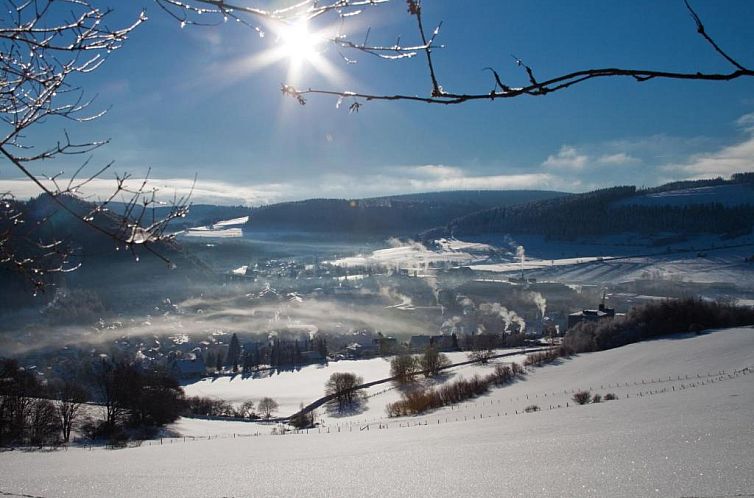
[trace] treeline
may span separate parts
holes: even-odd
[[[15,445],[49,445],[64,441],[70,434],[70,418],[75,418],[79,407],[86,397],[86,393],[79,392],[64,395],[62,391],[67,388],[60,385],[59,402],[46,399],[57,392],[57,387],[43,385],[34,373],[24,369],[14,360],[0,360],[0,446]]]
[[[236,333],[233,333],[227,351],[224,356],[222,350],[208,352],[204,359],[206,366],[215,367],[218,372],[225,367],[236,373],[240,371],[243,375],[249,375],[263,365],[268,365],[272,368],[291,367],[298,367],[316,362],[326,363],[329,355],[326,335],[318,334],[312,339],[304,335],[301,340],[297,339],[284,339],[276,336],[270,341],[259,343],[250,343],[246,347],[242,347]],[[312,352],[317,354],[312,356]]]
[[[672,182],[656,187],[638,190],[638,194],[643,194],[658,193],[681,189],[697,188],[730,184],[754,184],[754,172],[749,172],[745,173],[738,173],[732,174],[729,180],[719,177],[711,179],[687,180]]]
[[[142,438],[152,436],[159,427],[176,420],[185,408],[185,395],[177,380],[164,371],[157,369],[142,369],[138,365],[125,362],[115,362],[103,359],[93,372],[94,399],[103,405],[105,418],[100,420],[88,419],[82,426],[83,434],[92,439],[103,438],[115,442],[123,442],[133,437]]]
[[[618,202],[646,192],[638,190],[632,186],[622,186],[526,204],[489,209],[453,220],[447,227],[426,232],[422,237],[428,239],[451,235],[458,237],[484,233],[503,233],[540,234],[553,239],[565,240],[586,236],[596,236],[628,232],[644,234],[653,234],[661,232],[692,233],[708,233],[737,236],[750,232],[754,223],[754,203],[732,206],[725,206],[717,203],[676,206],[645,206],[641,205],[621,206]],[[753,180],[751,174],[743,174],[736,178],[735,183],[747,183]],[[732,181],[719,180],[724,184]]]
[[[34,372],[24,369],[13,359],[0,359],[0,446],[17,445],[55,445],[69,441],[73,431],[79,429],[84,437],[121,444],[131,438],[143,438],[154,434],[158,428],[177,419],[186,407],[184,393],[174,378],[159,370],[142,369],[138,365],[104,359],[91,367],[86,379],[75,381],[53,380],[45,383]],[[102,417],[94,418],[93,406]]]
[[[706,329],[754,325],[754,309],[727,303],[715,302],[689,298],[678,300],[670,300],[634,308],[626,316],[592,322],[581,322],[567,331],[562,344],[562,354],[568,354],[605,350],[644,340],[675,333],[688,332],[699,332]]]
[[[189,417],[221,417],[226,418],[249,419],[255,420],[263,417],[269,419],[279,406],[276,401],[268,397],[262,398],[256,406],[251,400],[247,400],[236,407],[226,401],[214,398],[202,397],[196,397],[190,397],[186,399],[183,415]]]
[[[561,192],[524,190],[520,191],[477,191],[443,192],[355,200],[335,199],[314,199],[276,204],[254,209],[251,214],[252,218],[250,228],[291,229],[316,232],[337,232],[391,234],[415,232],[446,224],[452,219],[492,207],[516,204],[562,196]]]
[[[383,203],[345,200],[339,199],[313,199],[304,201],[284,203],[256,209],[252,215],[254,229],[285,229],[321,232],[376,233],[382,234],[417,231],[444,224],[456,217],[466,215],[484,207],[465,204],[454,204],[405,200],[395,200]]]

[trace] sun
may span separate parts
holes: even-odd
[[[327,59],[326,49],[335,35],[333,26],[324,26],[317,29],[307,18],[286,21],[278,20],[265,24],[265,28],[275,36],[268,37],[272,45],[267,49],[239,60],[238,74],[248,75],[264,68],[275,65],[282,65],[287,66],[287,72],[284,80],[286,84],[299,85],[307,76],[322,77],[331,82],[342,81],[345,77],[332,62]]]
[[[278,34],[280,41],[280,50],[283,58],[287,59],[293,64],[298,65],[304,62],[311,64],[315,64],[320,58],[319,52],[323,41],[321,35],[310,32],[307,20],[302,20],[294,23],[288,24],[278,29]]]

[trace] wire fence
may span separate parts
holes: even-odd
[[[597,391],[596,384],[585,387],[535,393],[527,393],[509,398],[487,399],[478,399],[444,407],[444,414],[430,413],[406,417],[353,420],[305,429],[292,429],[282,423],[277,423],[270,432],[261,431],[224,433],[201,435],[168,436],[113,445],[75,440],[71,446],[88,450],[162,446],[205,441],[235,439],[252,439],[262,437],[297,436],[349,433],[415,428],[454,423],[527,415],[538,412],[573,408],[581,405],[570,397],[580,391]],[[719,384],[753,374],[752,366],[741,369],[723,370],[712,372],[658,377],[622,382],[599,384],[599,390],[606,391],[614,389],[620,392],[610,403],[633,398],[643,398],[682,392],[687,390]],[[68,445],[54,447],[41,447],[37,450],[68,450]],[[528,403],[526,407],[505,408],[511,403]],[[537,403],[535,409],[531,408],[533,401]],[[29,450],[28,446],[17,449]],[[6,452],[16,448],[5,448]]]
[[[562,399],[581,391],[597,391],[597,385],[580,388],[565,389],[561,392],[528,393],[507,399],[479,399],[445,407],[446,412],[442,414],[429,414],[391,419],[377,419],[373,421],[354,420],[306,429],[291,429],[279,423],[271,432],[228,433],[212,435],[167,437],[133,443],[129,446],[161,446],[222,439],[251,439],[261,437],[296,436],[349,433],[415,428],[454,423],[527,415],[538,412],[573,408],[581,405],[570,398]],[[626,382],[599,384],[599,390],[622,390],[611,403],[626,399],[652,397],[717,384],[752,374],[752,368],[747,368],[722,371],[642,379]],[[528,407],[508,409],[501,408],[508,402],[538,402],[537,409]],[[90,445],[89,449],[103,448],[102,446]],[[502,407],[495,411],[494,406]]]

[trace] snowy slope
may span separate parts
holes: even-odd
[[[312,365],[304,367],[298,371],[285,371],[261,378],[243,378],[239,376],[231,377],[207,378],[182,386],[188,396],[204,396],[225,400],[234,404],[240,404],[248,399],[255,402],[264,397],[273,397],[279,404],[278,415],[287,416],[299,411],[300,404],[306,405],[325,395],[324,387],[331,374],[338,372],[352,372],[363,378],[365,383],[390,377],[390,359],[376,358],[367,360],[330,362],[326,365]],[[385,412],[385,405],[400,398],[400,394],[395,391],[366,404],[364,410],[383,416]],[[448,370],[448,379],[460,375],[470,376],[476,373],[485,374],[491,372],[492,366],[467,365]],[[372,398],[387,391],[394,391],[389,384],[373,386],[367,390],[367,395]],[[460,352],[446,353],[452,363],[468,361],[467,354]],[[497,354],[515,352],[519,349],[503,350],[496,350]],[[516,356],[506,361],[523,361],[524,356]]]
[[[615,203],[616,206],[636,205],[643,206],[682,206],[686,205],[718,203],[727,206],[733,206],[754,203],[754,187],[750,184],[726,184],[722,185],[686,188],[635,196]]]
[[[531,373],[526,380],[494,392],[466,411],[466,421],[451,419],[464,411],[443,410],[430,416],[428,425],[416,425],[417,419],[391,421],[388,429],[334,430],[295,435],[166,442],[118,451],[73,449],[55,452],[5,452],[0,454],[0,492],[38,496],[249,496],[705,496],[746,495],[754,491],[754,426],[751,415],[754,404],[754,377],[741,369],[754,367],[754,328],[741,328],[692,337],[662,339],[581,356]],[[621,384],[619,401],[549,410],[528,414],[496,416],[498,405],[514,408],[546,394],[556,401],[558,391]]]
[[[657,279],[704,283],[733,283],[744,289],[754,289],[754,265],[745,261],[746,257],[750,256],[753,250],[751,244],[744,247],[710,250],[699,253],[695,251],[674,254],[615,258],[586,256],[571,258],[549,259],[544,260],[532,258],[526,261],[524,267],[527,276],[543,281],[555,281],[577,284],[596,284],[626,282],[643,279]],[[521,265],[513,263],[505,264],[480,264],[471,266],[475,271],[484,272],[505,273],[515,277],[521,270]],[[651,252],[660,252],[657,248]]]

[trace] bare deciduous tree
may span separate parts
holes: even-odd
[[[433,347],[428,347],[418,360],[420,366],[426,377],[436,376],[440,371],[442,369],[450,365],[451,363],[448,357]]]
[[[86,390],[77,385],[66,381],[58,394],[58,399],[56,403],[56,410],[64,442],[69,442],[72,429],[80,413],[80,409],[87,398]]]
[[[337,402],[339,410],[343,410],[354,405],[360,398],[357,388],[362,383],[364,379],[351,372],[336,372],[331,375],[325,386],[325,394],[333,397],[333,400]]]
[[[71,200],[80,196],[84,188],[108,169],[112,163],[85,174],[91,158],[85,159],[75,172],[44,175],[34,170],[34,164],[65,156],[88,155],[109,141],[74,141],[65,130],[55,144],[41,145],[28,138],[30,130],[65,122],[83,123],[97,119],[106,111],[96,111],[78,83],[101,66],[109,54],[120,49],[131,33],[147,19],[143,13],[130,24],[116,29],[108,27],[110,9],[100,9],[87,0],[6,0],[3,4],[5,11],[0,21],[0,157],[5,165],[17,171],[53,201],[59,211],[65,212],[132,251],[142,247],[165,260],[152,246],[156,243],[171,239],[165,232],[168,221],[186,214],[187,198],[175,199],[168,215],[158,220],[147,219],[147,209],[157,204],[156,193],[144,180],[133,187],[128,184],[129,175],[116,176],[112,194],[91,204],[77,204],[85,210],[75,208]],[[69,265],[69,252],[59,240],[38,241],[32,238],[33,227],[25,227],[22,209],[7,193],[0,200],[0,264],[21,273],[38,289],[44,287],[48,273],[71,271],[77,267]],[[125,200],[126,208],[117,214],[110,210],[112,201]],[[28,235],[28,245],[23,243]]]
[[[407,354],[401,354],[393,357],[391,361],[391,376],[395,378],[396,382],[400,384],[405,384],[412,381],[418,367],[416,359],[414,356]]]
[[[267,419],[271,418],[272,414],[278,409],[279,405],[276,401],[269,397],[265,397],[258,402],[258,408],[263,416]]]
[[[244,418],[252,418],[255,416],[254,411],[254,404],[252,400],[248,400],[243,402],[236,411],[237,416]]]

